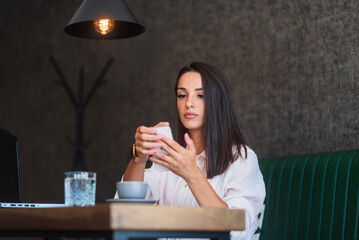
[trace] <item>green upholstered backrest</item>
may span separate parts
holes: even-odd
[[[359,150],[341,152],[290,157],[286,158],[266,159],[260,161],[262,171],[266,187],[265,211],[263,218],[262,228],[260,240],[289,239],[358,239],[359,211]]]

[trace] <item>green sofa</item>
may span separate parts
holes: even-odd
[[[350,239],[357,240],[359,236],[358,228],[359,224],[359,150],[340,152],[298,156],[283,158],[264,159],[259,161],[264,178],[266,189],[265,207],[261,229],[260,240],[301,239]]]

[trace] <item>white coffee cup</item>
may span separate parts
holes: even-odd
[[[163,126],[154,128],[156,131],[158,136],[159,135],[163,135],[169,138],[173,139],[173,138],[170,126]],[[156,170],[160,172],[167,171],[169,171],[170,170],[166,167],[156,163],[153,164]],[[155,150],[164,154],[167,154],[167,152],[161,148],[158,148]]]
[[[132,181],[125,181],[121,182],[118,182],[116,183],[117,191],[119,198],[128,199],[143,199],[146,197],[147,191],[147,184],[146,182]]]

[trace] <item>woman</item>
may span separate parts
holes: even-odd
[[[177,107],[179,119],[178,123],[178,142],[161,135],[156,135],[155,127],[169,125],[168,123],[162,122],[153,127],[141,126],[137,128],[135,136],[135,153],[124,174],[123,181],[145,181],[149,184],[148,198],[159,200],[159,204],[172,205],[232,208],[246,209],[246,231],[231,232],[232,239],[251,239],[257,227],[256,218],[262,206],[265,195],[265,189],[262,175],[258,166],[258,161],[256,155],[248,146],[239,128],[231,89],[223,73],[213,66],[200,62],[194,62],[181,69],[178,75],[175,89],[177,97]],[[148,160],[166,167],[172,171],[158,172],[155,168],[145,169],[145,165]],[[159,147],[166,151],[167,155],[155,150]]]

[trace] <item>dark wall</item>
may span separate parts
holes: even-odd
[[[99,89],[86,110],[85,138],[91,142],[86,151],[86,162],[89,170],[98,172],[97,200],[101,201],[114,195],[116,181],[120,179],[128,162],[129,148],[134,141],[133,137],[136,127],[143,124],[149,126],[161,121],[169,121],[175,130],[177,123],[173,88],[176,75],[180,67],[194,60],[202,60],[213,64],[222,69],[230,80],[237,103],[241,126],[248,141],[260,158],[324,152],[358,148],[359,130],[358,69],[359,35],[358,3],[354,1],[294,1],[224,0],[220,1],[198,0],[127,0],[128,4],[146,27],[146,32],[138,37],[123,40],[105,41],[78,39],[65,34],[62,30],[82,1],[51,1],[47,0],[27,1],[1,1],[0,37],[0,125],[19,137],[23,193],[24,201],[63,201],[63,173],[71,169],[74,151],[67,138],[75,139],[75,111],[64,89],[54,82],[59,80],[49,61],[49,57],[52,53],[77,96],[79,70],[83,65],[85,72],[85,90],[89,90],[108,59],[113,56],[114,61],[106,76],[107,84]]]

